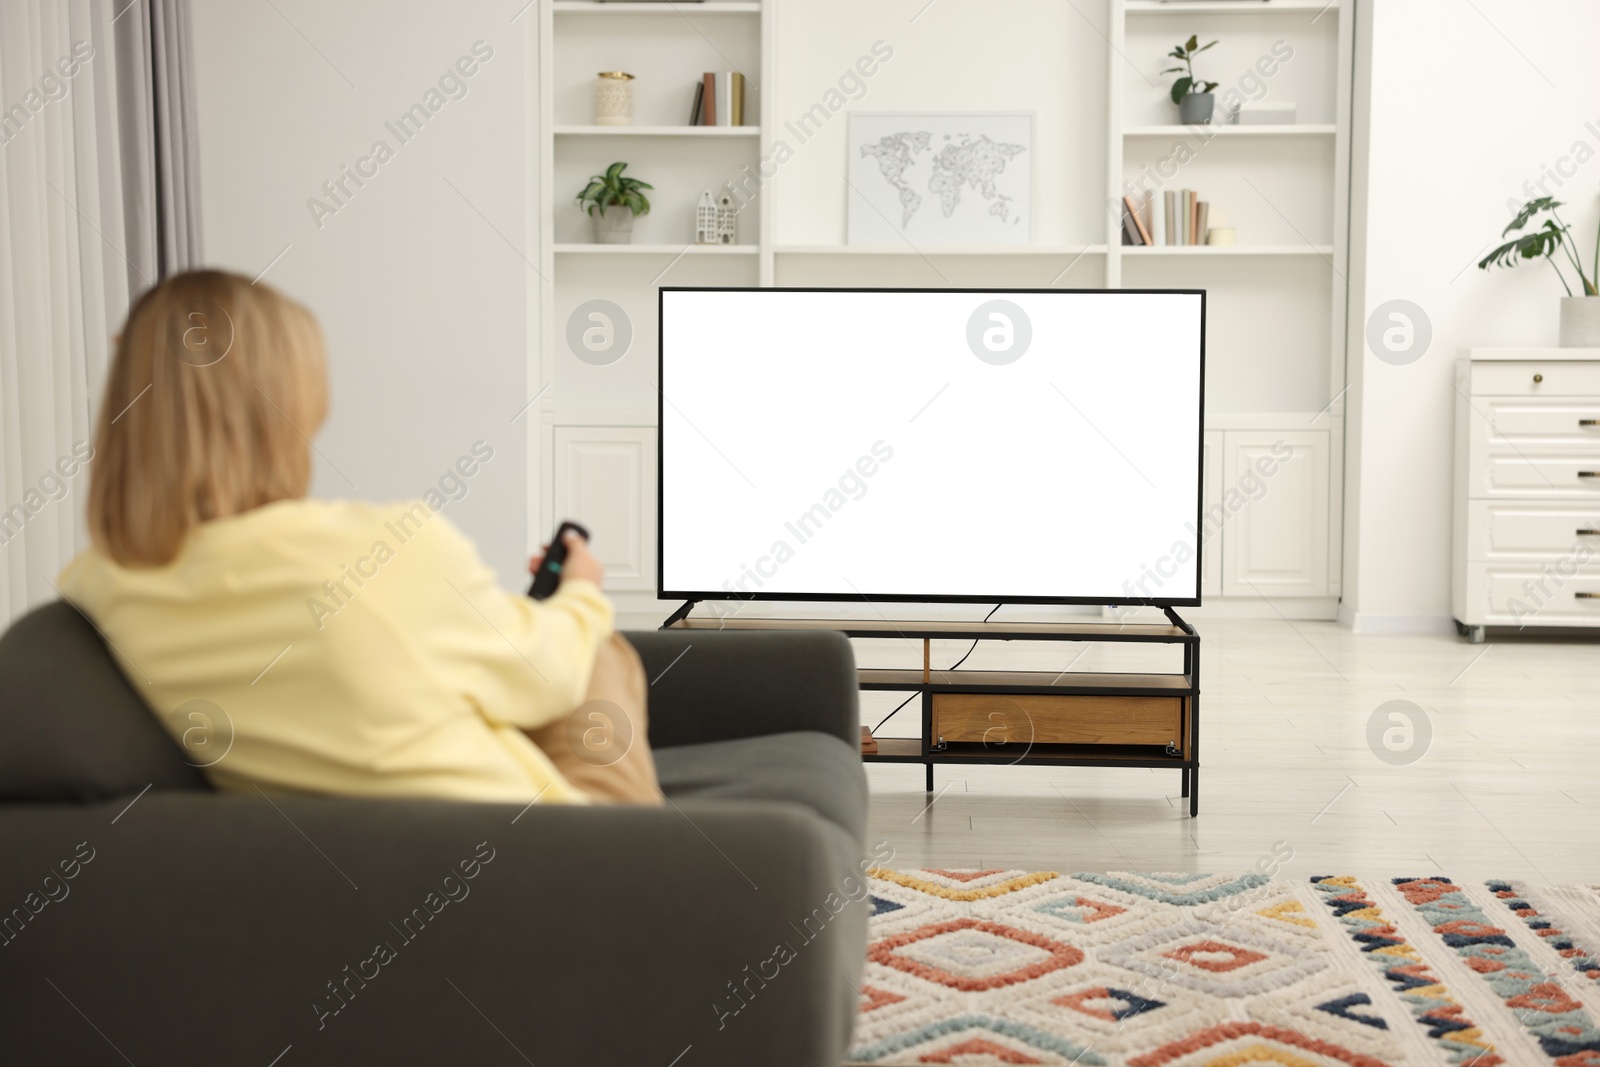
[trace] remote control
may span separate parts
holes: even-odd
[[[585,540],[589,541],[589,532],[582,526],[572,521],[563,521],[553,537],[529,588],[528,595],[535,600],[545,599],[555,592],[559,584],[568,549],[564,536],[570,531],[576,533]]]

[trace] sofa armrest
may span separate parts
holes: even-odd
[[[807,730],[835,735],[854,748],[859,745],[858,681],[852,647],[841,633],[812,631],[667,631],[631,631],[624,635],[641,654],[649,682],[649,739],[658,748]]]
[[[692,1044],[694,1065],[834,1067],[844,1059],[864,954],[867,909],[857,840],[794,805],[754,802],[586,808],[152,792],[133,803],[0,805],[0,901],[38,909],[5,928],[0,993],[8,1021],[3,1044],[14,1062],[107,1062],[104,1034],[134,1063],[215,1064],[221,1049],[243,1062],[267,1064],[292,1044],[294,1064],[406,1063],[671,1064]],[[76,857],[74,877],[64,880],[57,866]],[[772,962],[778,945],[789,945],[788,959]]]

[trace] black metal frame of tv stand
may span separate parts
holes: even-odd
[[[1198,815],[1200,715],[1200,637],[1170,606],[1163,609],[1169,623],[1052,622],[1045,623],[737,618],[689,618],[696,601],[687,601],[663,623],[661,629],[834,630],[853,638],[910,638],[924,641],[923,669],[860,669],[860,687],[867,691],[910,691],[921,695],[922,727],[920,738],[878,738],[879,752],[862,755],[867,762],[924,764],[927,790],[933,792],[933,765],[1027,765],[1158,768],[1180,770],[1182,795],[1189,799],[1190,816]],[[1156,696],[1184,698],[1183,737],[1173,746],[1067,744],[1028,745],[1021,756],[997,758],[994,745],[971,743],[963,745],[945,744],[932,736],[933,696],[945,693],[1012,695]],[[932,671],[927,664],[927,642],[934,640],[1026,640],[1179,644],[1184,648],[1182,673],[1107,674],[994,671]],[[1149,750],[1164,747],[1160,755]]]

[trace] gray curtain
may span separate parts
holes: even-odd
[[[131,301],[167,274],[198,266],[201,261],[194,93],[187,0],[0,0],[0,628],[31,605],[56,596],[56,575],[86,543],[82,511],[92,455],[90,443],[114,334],[121,329]]]
[[[200,266],[203,258],[199,217],[198,146],[188,0],[120,0],[115,26],[119,126],[124,149],[124,210],[128,257],[147,278],[159,278]],[[141,292],[148,286],[130,274],[133,292]]]

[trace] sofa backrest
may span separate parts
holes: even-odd
[[[190,764],[120,670],[97,631],[77,609],[62,600],[39,607],[15,622],[0,638],[0,801],[98,800],[146,789],[210,789],[200,769]]]

